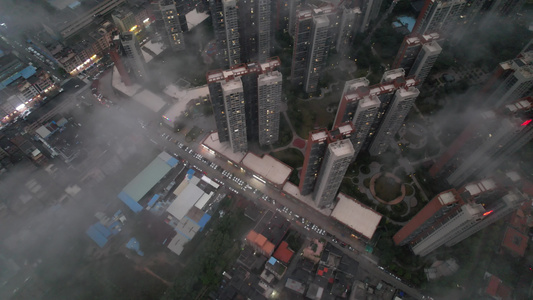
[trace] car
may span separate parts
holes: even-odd
[[[348,249],[353,252],[356,250],[352,247],[350,246],[349,246],[348,245]]]
[[[332,239],[331,241],[336,244],[339,242],[335,239]]]

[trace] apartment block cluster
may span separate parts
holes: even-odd
[[[451,189],[443,192],[435,197],[409,222],[399,231],[393,237],[395,244],[399,246],[408,245],[416,255],[425,256],[442,245],[453,246],[476,232],[505,217],[517,210],[525,202],[531,202],[528,197],[517,188],[520,178],[517,173],[511,172],[497,178],[489,178],[469,183],[458,189]]]
[[[103,1],[90,0],[81,2],[77,1],[64,7],[60,3],[55,5],[58,11],[47,20],[43,20],[42,24],[48,35],[47,37],[41,36],[46,45],[33,41],[41,53],[72,75],[76,75],[84,70],[104,56],[112,45],[116,35],[120,33],[132,33],[140,43],[144,43],[150,33],[158,33],[160,39],[166,46],[174,51],[184,50],[185,44],[182,34],[189,29],[184,15],[197,8],[198,1],[189,0],[185,1],[164,0],[156,1],[127,1],[123,0]]]
[[[217,70],[208,72],[207,80],[220,142],[229,142],[233,152],[246,152],[248,148],[248,140],[258,141],[260,145],[272,145],[278,141],[279,133],[282,78],[282,74],[275,69],[281,64],[279,58],[270,58],[262,63],[251,63],[235,65],[230,70]]]
[[[516,58],[500,63],[477,95],[476,111],[470,115],[470,119],[465,128],[443,153],[434,162],[428,171],[432,179],[452,188],[442,192],[434,198],[394,236],[394,243],[399,246],[408,245],[416,255],[425,256],[441,246],[452,246],[491,224],[520,210],[529,207],[531,202],[527,193],[527,182],[515,171],[497,172],[501,166],[519,150],[533,139],[531,124],[533,118],[532,107],[533,85],[531,48],[527,46]],[[438,43],[453,34],[455,29],[461,29],[456,25],[477,23],[483,26],[490,17],[510,18],[516,15],[524,1],[470,1],[467,6],[465,1],[439,1],[427,0],[424,5],[411,34],[405,37],[393,65],[401,68],[422,83],[427,76],[427,72],[417,66],[418,61],[432,61],[431,52],[437,57],[441,50]],[[527,236],[515,227],[507,231],[501,246],[519,256],[523,254],[527,245]],[[531,218],[530,214],[522,216],[523,220]],[[516,243],[508,242],[511,237]]]
[[[0,103],[0,116],[2,119],[2,123],[6,123],[23,114],[27,107],[31,106],[36,102],[45,98],[56,86],[50,75],[41,69],[24,63],[12,53],[4,53],[0,48],[0,96],[5,100]]]

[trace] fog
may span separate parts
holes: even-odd
[[[143,265],[128,256],[124,246],[125,242],[132,234],[121,233],[111,247],[101,251],[85,233],[88,227],[98,221],[94,213],[103,212],[109,216],[119,209],[134,223],[134,215],[124,207],[117,197],[122,188],[158,154],[165,149],[150,141],[151,137],[159,133],[160,115],[124,96],[111,92],[109,72],[100,78],[104,96],[114,101],[114,105],[106,107],[94,99],[90,86],[70,87],[64,103],[72,102],[70,109],[59,114],[69,120],[64,132],[55,132],[54,137],[68,136],[68,147],[78,153],[77,157],[68,165],[58,156],[47,161],[54,166],[46,170],[26,158],[0,175],[0,204],[6,204],[0,213],[0,299],[131,299],[138,298],[149,299],[154,295],[160,296],[167,285],[139,270]],[[483,29],[460,29],[445,49],[455,62],[467,62],[491,74],[499,62],[514,58],[533,35],[523,26],[505,25],[507,21],[494,17],[486,20]],[[193,86],[205,85],[205,72],[219,66],[202,56],[202,51],[214,37],[211,24],[199,26],[185,35],[188,49],[175,55],[168,50],[149,63],[150,80],[144,87],[160,95],[163,87],[183,79]],[[430,125],[437,138],[451,142],[469,124],[475,121],[481,108],[486,109],[484,102],[487,96],[480,92],[482,85],[475,85],[462,92],[446,95],[443,107],[430,116]],[[0,0],[0,23],[6,23],[7,35],[18,39],[28,33],[41,31],[41,21],[51,19],[56,10],[45,1],[17,0]],[[335,65],[347,74],[354,73],[357,69],[352,60],[340,59]],[[13,289],[1,280],[3,276],[17,269],[17,275],[10,279],[17,287]],[[147,294],[135,295],[124,287],[134,286],[137,279],[142,279],[138,288]],[[519,153],[510,157],[504,166],[516,166],[521,158]],[[285,44],[272,39],[271,48],[283,52]],[[32,142],[39,150],[47,148],[35,138]],[[39,114],[37,109],[28,120],[36,120]],[[18,120],[21,126],[30,125],[30,121]],[[148,289],[151,283],[154,287],[153,295]],[[123,278],[118,278],[117,273],[125,273]],[[456,294],[445,299],[458,299]],[[72,192],[73,187],[80,188],[79,192]],[[146,130],[141,124],[150,123]],[[435,101],[432,96],[424,101]],[[121,285],[116,284],[110,279],[116,279]]]

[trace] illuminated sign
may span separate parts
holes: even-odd
[[[492,213],[494,211],[492,210],[486,212],[482,215],[485,216],[486,216]]]
[[[521,124],[521,126],[525,126],[532,122],[532,119],[530,119],[526,121]]]

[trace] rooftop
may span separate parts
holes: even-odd
[[[352,142],[348,139],[342,139],[344,140],[339,140],[335,142],[331,143],[330,143],[328,147],[333,154],[338,157],[342,157],[352,155],[354,155],[354,150]]]
[[[220,142],[219,139],[218,132],[213,132],[206,137],[202,143],[206,147],[214,151],[232,162],[239,165],[245,156],[245,154],[241,152],[234,153],[229,142]]]
[[[368,238],[371,239],[375,231],[381,220],[382,215],[365,206],[356,200],[347,196],[340,192],[337,197],[338,198],[338,202],[331,215],[332,217]]]
[[[242,159],[241,165],[245,167],[261,177],[275,185],[281,186],[286,182],[290,175],[293,169],[276,159],[269,155],[264,155],[262,158],[250,152]]]
[[[281,242],[281,243],[273,254],[273,257],[287,264],[288,264],[294,254],[294,251],[290,249],[288,243],[285,241]]]
[[[142,104],[151,110],[155,112],[159,112],[167,103],[159,96],[148,90],[144,90],[132,96],[132,99]]]

